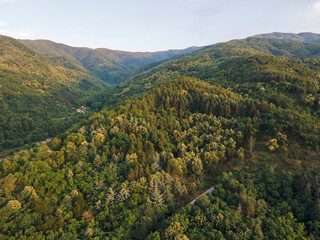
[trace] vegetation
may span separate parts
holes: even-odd
[[[11,151],[23,146],[44,140],[49,137],[53,137],[64,132],[74,124],[86,118],[95,111],[99,111],[103,103],[100,97],[102,92],[112,89],[107,83],[116,83],[126,79],[128,74],[144,64],[163,59],[179,54],[191,52],[198,48],[193,48],[153,53],[133,53],[101,49],[75,48],[48,41],[20,41],[0,35],[0,107],[1,111],[0,120],[0,153]],[[82,106],[86,106],[86,114],[77,114],[76,109]]]
[[[273,33],[256,35],[256,37],[260,37],[274,39],[279,39],[296,41],[303,42],[311,43],[315,43],[319,44],[320,42],[320,34],[317,34],[309,32],[299,33],[300,34],[287,33],[275,32]]]
[[[318,179],[319,175],[304,175],[281,171],[277,173],[272,169],[266,168],[260,173],[247,173],[243,171],[239,171],[223,173],[217,180],[215,190],[211,194],[207,195],[196,202],[194,206],[189,205],[182,209],[166,220],[162,228],[158,229],[153,235],[163,236],[166,239],[319,239],[319,188]]]
[[[91,102],[92,106],[104,105],[105,109],[69,129],[65,134],[27,150],[23,150],[2,160],[0,166],[0,239],[320,239],[320,189],[319,178],[320,116],[319,61],[320,45],[289,41],[258,38],[250,38],[210,46],[192,53],[144,66],[128,81],[108,90],[105,97]],[[199,198],[193,205],[189,203],[211,187],[213,191]],[[82,72],[82,66],[73,67],[73,71]],[[58,66],[69,61],[60,59]]]
[[[56,64],[43,56],[36,53],[22,44],[18,41],[11,38],[0,36],[0,107],[1,111],[0,118],[0,154],[4,150],[12,149],[36,141],[41,141],[48,137],[55,136],[65,130],[80,119],[84,117],[84,115],[75,114],[77,110],[71,109],[80,107],[85,104],[90,109],[90,99],[95,95],[103,91],[107,87],[102,81],[89,75],[85,72],[66,68]]]
[[[278,199],[276,191],[273,199],[269,197],[269,184],[253,185],[253,180],[245,185],[241,185],[239,181],[244,177],[250,179],[250,175],[236,175],[235,179],[229,174],[220,177],[221,168],[235,161],[244,161],[246,152],[252,151],[252,137],[261,138],[268,131],[259,133],[260,125],[260,115],[274,112],[278,108],[273,104],[242,96],[227,89],[209,84],[193,78],[181,78],[160,86],[141,99],[130,100],[116,110],[104,111],[91,117],[88,123],[72,131],[62,139],[54,139],[48,145],[44,144],[29,151],[22,151],[1,162],[2,195],[2,216],[1,231],[4,237],[19,238],[83,238],[88,237],[122,239],[154,239],[160,236],[165,239],[190,238],[214,236],[232,239],[236,236],[249,239],[255,236],[273,236],[279,227],[283,227],[287,235],[304,237],[312,233],[315,238],[319,235],[315,230],[318,220],[302,215],[290,215],[291,208],[275,205],[288,200]],[[217,184],[212,197],[203,204],[208,207],[189,206],[179,211],[179,205],[185,205],[196,195],[199,189],[205,189],[208,175],[213,177],[212,182]],[[274,137],[279,139],[279,147],[284,148],[288,140],[283,132]],[[254,176],[258,179],[264,175],[257,172]],[[201,227],[209,225],[213,232]],[[262,229],[262,224],[267,224],[268,228]],[[229,222],[229,227],[224,226],[225,221]],[[281,186],[276,188],[282,194]],[[201,228],[204,232],[199,232],[196,228]],[[211,218],[217,226],[211,224]],[[302,210],[310,205],[303,205]],[[293,195],[284,195],[289,198]],[[266,145],[265,151],[269,151]]]
[[[198,50],[200,47],[192,47],[181,50],[172,50],[156,52],[130,52],[113,50],[101,48],[96,49],[73,47],[45,40],[22,40],[22,43],[25,44],[34,50],[47,56],[58,63],[76,68],[86,69],[92,74],[105,82],[109,84],[116,84],[125,81],[133,72],[133,71],[146,64],[167,59],[176,55],[188,53]]]
[[[316,58],[299,58],[303,56],[318,56],[320,49],[319,44],[310,44],[288,41],[283,44],[281,40],[275,40],[256,38],[250,38],[245,40],[240,40],[214,45],[184,56],[164,62],[159,65],[140,74],[118,88],[117,99],[140,94],[147,91],[158,84],[172,80],[179,76],[188,76],[195,77],[207,82],[229,88],[243,96],[249,96],[262,102],[271,103],[278,107],[271,113],[260,113],[264,119],[260,131],[266,131],[274,135],[281,130],[297,136],[303,142],[318,149],[319,144],[319,98],[320,60]],[[108,98],[106,102],[111,102],[113,98]]]

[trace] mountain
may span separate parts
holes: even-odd
[[[195,52],[178,56],[142,67],[129,80],[109,90],[105,99],[106,109],[94,114],[86,121],[74,126],[58,138],[43,143],[29,150],[23,150],[0,161],[0,238],[23,239],[186,239],[320,239],[320,185],[319,181],[320,137],[320,44],[255,37],[211,45]],[[206,191],[210,192],[197,199]]]
[[[287,33],[275,32],[273,33],[263,34],[255,35],[255,37],[267,38],[272,39],[276,39],[289,40],[302,42],[311,43],[315,43],[320,44],[320,34],[313,33],[309,32],[300,33],[296,34],[292,33]]]
[[[234,40],[229,42],[216,44],[204,48],[195,52],[180,56],[177,56],[161,62],[147,65],[136,71],[136,75],[133,75],[131,79],[121,84],[117,88],[118,92],[117,97],[126,97],[144,92],[153,87],[161,83],[172,80],[179,76],[187,76],[196,77],[205,81],[221,84],[226,87],[230,87],[242,83],[251,84],[253,88],[257,81],[261,81],[264,77],[272,78],[276,75],[284,75],[276,77],[281,78],[287,75],[295,75],[295,78],[306,78],[302,75],[313,76],[315,83],[317,80],[317,63],[320,56],[320,49],[318,44],[312,44],[293,41],[286,41],[274,39],[265,39],[252,37],[242,40]],[[267,85],[268,81],[263,80]],[[303,72],[308,70],[308,74]],[[304,82],[304,79],[299,82]]]
[[[0,106],[1,111],[0,120],[0,150],[14,148],[34,141],[38,141],[67,129],[74,121],[63,121],[60,119],[72,111],[72,107],[79,107],[79,104],[85,103],[85,99],[100,93],[106,89],[106,84],[99,79],[90,75],[83,69],[74,69],[64,67],[37,53],[23,44],[19,41],[5,36],[0,36]]]
[[[45,55],[54,61],[60,61],[61,58],[68,61],[68,65],[72,64],[80,68],[85,68],[95,76],[110,84],[115,84],[126,80],[133,71],[144,65],[152,62],[164,60],[176,55],[192,52],[201,48],[197,47],[192,47],[181,50],[172,50],[156,52],[131,52],[112,50],[103,48],[93,49],[88,48],[72,47],[62,44],[46,40],[22,40],[21,42],[38,52]]]
[[[305,142],[313,143],[318,147],[320,133],[318,130],[320,127],[314,115],[318,115],[319,107],[318,101],[320,98],[319,92],[320,50],[320,46],[316,44],[302,43],[298,42],[256,38],[250,38],[245,40],[237,40],[225,43],[217,44],[210,46],[196,52],[178,58],[165,61],[160,65],[150,69],[134,77],[127,82],[119,86],[116,98],[126,98],[133,95],[138,95],[164,82],[172,81],[180,76],[184,76],[195,77],[212,84],[217,84],[226,88],[230,88],[238,93],[256,98],[261,100],[270,102],[287,110],[287,117],[289,120],[289,113],[296,115],[295,120],[290,123],[290,131],[294,133]],[[303,120],[299,113],[304,112],[307,107],[310,107],[309,117]],[[300,124],[304,124],[305,129],[297,128]],[[274,116],[276,120],[279,117]]]
[[[174,55],[186,53],[199,49],[194,47],[183,50],[174,50],[152,53],[135,53],[102,49],[75,48],[45,40],[34,41],[18,40],[0,35],[0,104],[2,113],[0,117],[0,151],[12,149],[62,133],[73,124],[87,116],[79,113],[75,110],[82,106],[87,110],[79,109],[80,113],[86,112],[87,114],[95,110],[99,110],[100,102],[100,94],[105,91],[109,92],[111,88],[107,82],[113,83],[125,80],[133,70],[150,62],[162,60]]]

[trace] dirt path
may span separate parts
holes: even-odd
[[[203,196],[208,193],[211,193],[214,189],[214,187],[213,187],[209,189],[202,194],[196,198],[191,202],[190,203],[191,205],[195,205],[194,204],[197,200]]]

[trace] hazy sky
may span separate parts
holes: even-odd
[[[101,47],[113,49],[136,51],[154,51],[158,50],[183,48],[191,46],[201,46],[262,33],[278,31],[285,32],[298,32],[309,31],[320,33],[320,0],[0,0],[0,34],[25,39],[47,39],[75,46],[83,46],[96,48]]]

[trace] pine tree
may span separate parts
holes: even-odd
[[[151,194],[151,200],[154,205],[160,206],[164,203],[163,196],[160,192],[159,187],[158,189],[158,184],[156,184],[152,193]]]
[[[248,146],[250,155],[252,155],[253,151],[254,145],[255,140],[252,135],[249,137],[249,139]]]
[[[168,201],[172,200],[174,195],[172,194],[171,190],[171,186],[169,185],[165,185],[164,187],[163,196],[166,201]]]
[[[130,195],[128,190],[124,188],[123,187],[120,191],[119,196],[118,194],[118,198],[120,201],[124,201],[129,198]]]
[[[243,143],[245,147],[248,146],[249,146],[250,138],[252,135],[252,127],[253,129],[252,119],[250,118],[248,118],[245,129],[244,133],[243,142]]]
[[[107,195],[107,199],[110,204],[114,202],[113,201],[115,200],[115,193],[112,188],[113,187],[110,187]]]

